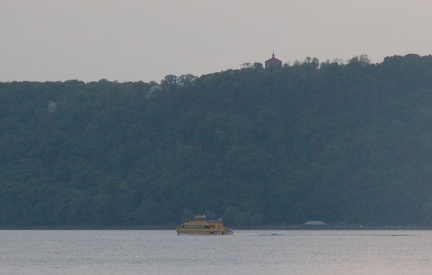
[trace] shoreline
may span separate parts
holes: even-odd
[[[432,226],[314,226],[294,225],[292,226],[267,226],[229,227],[233,230],[279,230],[283,231],[298,230],[337,230],[432,230]],[[167,225],[160,225],[156,226],[94,226],[90,227],[82,226],[0,226],[0,230],[84,230],[82,231],[89,230],[176,230],[177,226]]]

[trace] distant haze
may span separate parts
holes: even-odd
[[[209,73],[238,67],[245,62],[264,62],[275,51],[276,57],[285,62],[292,62],[315,56],[321,61],[337,59],[347,59],[366,53],[373,62],[381,62],[384,57],[412,53],[428,56],[432,51],[432,0],[366,0],[362,1],[344,0],[217,0],[154,0],[119,0],[115,1],[103,0],[2,0],[0,4],[0,30],[1,38],[0,63],[0,81],[51,81],[75,79],[90,81],[102,79],[125,81],[159,81],[169,74],[179,75],[190,73],[198,76]]]

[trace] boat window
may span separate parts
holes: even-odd
[[[183,225],[183,228],[198,229],[209,228],[209,226],[205,225]]]

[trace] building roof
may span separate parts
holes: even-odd
[[[265,61],[266,62],[282,62],[282,61],[276,58],[275,59],[275,55],[273,52],[272,56],[273,57]]]
[[[281,67],[282,65],[282,61],[276,58],[275,59],[275,55],[273,51],[272,58],[269,59],[265,61],[265,66],[266,68],[273,67]]]
[[[304,224],[304,225],[313,226],[322,226],[327,224],[321,221],[309,221],[305,223]]]

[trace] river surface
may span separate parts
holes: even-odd
[[[233,236],[177,236],[175,231],[160,230],[3,230],[0,233],[0,274],[192,274],[432,274],[432,231],[394,230],[329,231],[325,230],[309,231],[271,231],[235,230]]]

